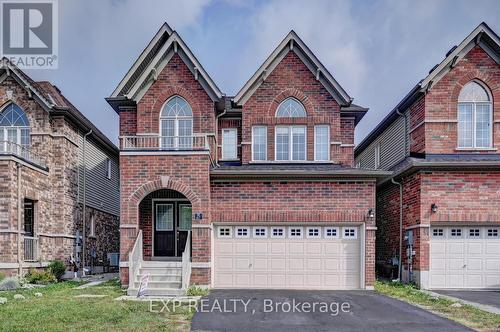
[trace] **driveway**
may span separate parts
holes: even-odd
[[[298,330],[309,331],[426,331],[471,331],[465,327],[456,323],[400,301],[369,291],[305,291],[283,290],[213,290],[209,295],[201,300],[199,310],[193,317],[191,328],[194,331],[200,330],[205,331],[286,331],[290,332]]]
[[[433,290],[433,292],[456,298],[461,299],[465,301],[477,303],[494,307],[500,310],[500,290],[483,291],[461,290]]]

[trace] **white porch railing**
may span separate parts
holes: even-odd
[[[183,290],[187,290],[189,288],[191,272],[191,231],[189,231],[188,234],[184,251],[182,254],[182,288]]]
[[[7,141],[0,141],[0,155],[13,155],[21,158],[29,162],[45,167],[47,166],[45,160],[41,157],[33,152],[28,148],[13,142]]]
[[[142,230],[139,230],[139,232],[135,242],[132,250],[129,254],[129,289],[134,289],[134,282],[138,271],[142,264],[143,258],[143,239]]]
[[[135,136],[120,136],[120,149],[126,151],[130,150],[135,151],[145,150],[166,151],[179,151],[206,150],[210,150],[209,142],[206,135],[180,136],[169,136],[147,135],[139,135]]]
[[[29,262],[33,262],[38,261],[38,239],[39,238],[35,237],[24,236],[24,261]]]

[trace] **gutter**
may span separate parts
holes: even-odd
[[[223,170],[218,169],[210,171],[210,178],[260,178],[264,177],[279,178],[298,178],[302,179],[315,178],[373,178],[385,178],[392,175],[392,172],[386,171],[367,170],[365,171],[360,170],[352,171],[353,170],[345,171],[340,170],[338,171],[323,171],[301,170],[282,170],[284,169],[276,170]]]
[[[398,266],[398,281],[401,281],[402,269],[402,263],[403,241],[403,187],[402,183],[394,181],[394,177],[390,179],[392,183],[399,186],[400,195],[399,200],[400,217],[399,218],[399,245]]]

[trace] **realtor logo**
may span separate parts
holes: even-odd
[[[58,61],[58,5],[57,0],[0,0],[1,7],[2,31],[1,53],[2,57],[6,57],[10,62],[23,69],[56,69]]]

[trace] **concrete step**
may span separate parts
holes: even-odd
[[[156,288],[152,289],[147,289],[145,296],[146,297],[153,297],[172,296],[181,296],[185,295],[185,291],[179,288]],[[138,291],[139,290],[134,288],[132,289],[129,288],[127,291],[127,295],[132,296],[137,296]]]
[[[149,274],[149,281],[152,282],[157,281],[176,282],[181,282],[182,277],[180,273],[175,273],[173,274]],[[140,282],[143,275],[138,275],[137,274],[135,282]]]
[[[149,281],[147,285],[148,290],[149,289],[160,288],[172,288],[172,289],[176,288],[181,289],[182,285],[181,281]],[[140,282],[135,281],[137,282],[134,282],[134,288],[139,288],[140,286]]]
[[[153,275],[161,275],[161,274],[165,275],[176,274],[181,275],[182,273],[182,268],[178,267],[145,267],[141,266],[139,269],[139,274],[142,275],[148,274]]]
[[[144,261],[141,263],[141,267],[155,267],[153,268],[162,267],[160,268],[169,267],[177,267],[181,268],[182,266],[182,262],[178,261]]]

